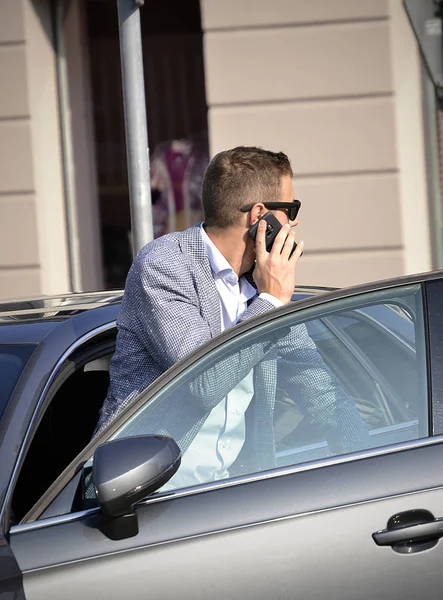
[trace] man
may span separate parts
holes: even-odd
[[[225,329],[253,316],[290,302],[295,286],[296,266],[305,245],[300,241],[292,255],[298,204],[293,201],[292,172],[288,156],[254,147],[239,147],[218,153],[210,163],[203,178],[202,195],[205,222],[183,232],[168,234],[146,245],[136,257],[128,275],[118,326],[117,346],[110,368],[111,385],[101,413],[98,430],[104,426],[143,389],[176,362]],[[350,449],[366,446],[367,433],[354,406],[342,391],[318,354],[304,327],[298,328],[274,343],[262,342],[240,350],[235,357],[231,356],[227,365],[216,365],[211,373],[191,384],[189,398],[177,400],[150,412],[150,432],[172,435],[183,450],[182,466],[174,479],[182,477],[182,481],[195,480],[196,464],[200,463],[198,482],[226,477],[244,445],[245,437],[251,440],[251,455],[257,459],[255,468],[268,468],[273,445],[272,420],[277,362],[281,371],[288,365],[287,379],[291,384],[308,390],[306,412],[313,419],[330,428],[332,444]],[[268,253],[265,244],[265,223],[260,222],[255,243],[247,232],[269,209],[283,225]],[[237,416],[229,419],[230,450],[220,454],[220,440],[227,435],[228,414]],[[293,357],[301,367],[293,373]],[[340,425],[335,424],[340,413]],[[246,425],[245,415],[251,415]],[[252,279],[248,276],[253,267]]]

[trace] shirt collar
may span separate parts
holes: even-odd
[[[218,249],[209,237],[203,227],[203,224],[200,225],[201,231],[202,239],[208,255],[212,271],[215,275],[219,275],[223,273],[231,272],[234,273],[234,272],[230,264]]]
[[[207,252],[211,268],[214,276],[218,276],[225,281],[229,274],[234,274],[236,278],[237,276],[229,263],[209,237],[203,227],[203,223],[200,223],[200,229],[203,243]],[[239,280],[241,293],[243,300],[248,301],[256,295],[257,291],[243,275]]]

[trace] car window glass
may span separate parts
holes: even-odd
[[[428,435],[427,379],[421,286],[409,286],[329,302],[279,317],[241,333],[218,347],[183,371],[144,405],[113,435],[111,439],[144,434],[158,434],[172,436],[182,449],[182,464],[177,473],[161,490],[167,491],[322,458],[414,439]]]
[[[20,375],[35,348],[35,345],[30,344],[12,345],[0,345],[0,419],[6,407]]]

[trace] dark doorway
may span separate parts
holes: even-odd
[[[151,178],[155,236],[191,225],[201,219],[200,187],[202,174],[208,159],[207,132],[207,111],[205,91],[201,18],[199,0],[149,0],[141,9],[142,35],[149,144],[151,157]],[[87,0],[87,22],[91,64],[93,107],[98,173],[102,246],[106,289],[122,288],[131,262],[130,221],[120,60],[116,0]]]

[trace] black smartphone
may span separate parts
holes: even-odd
[[[248,233],[251,238],[255,241],[256,240],[258,225],[261,220],[266,220],[266,250],[270,253],[274,240],[282,226],[279,220],[275,217],[273,213],[267,212],[253,225],[249,228]],[[294,241],[294,245],[290,255],[291,257],[297,246],[297,245]]]

